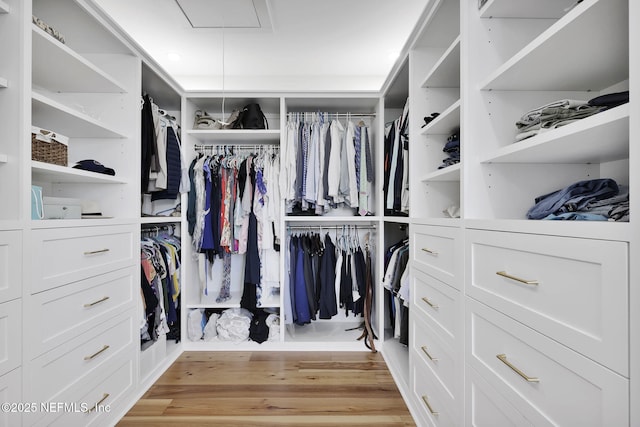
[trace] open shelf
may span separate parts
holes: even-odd
[[[211,301],[194,304],[186,304],[187,309],[202,309],[206,308],[221,309],[236,308],[240,307],[240,303],[242,295],[242,291],[231,291],[231,298],[224,302],[219,303],[215,302],[217,296],[217,292],[213,292],[203,297]],[[261,303],[262,304],[256,308],[276,308],[280,307],[280,299],[279,295],[271,295],[262,298]]]
[[[460,175],[461,165],[462,164],[458,163],[433,172],[426,175],[421,178],[421,182],[431,182],[454,181],[460,181]]]
[[[483,163],[563,163],[567,164],[600,163],[629,158],[629,119],[630,109],[629,104],[625,104],[602,112],[570,124],[506,146],[484,159]]]
[[[33,25],[33,58],[32,81],[34,86],[43,87],[55,92],[115,93],[122,93],[127,92],[123,86],[113,78],[65,45],[58,41],[38,27]]]
[[[125,135],[103,124],[86,114],[77,111],[34,91],[32,94],[32,115],[33,125],[54,131],[71,138],[125,138]]]
[[[192,137],[203,143],[210,142],[221,143],[228,142],[236,144],[240,143],[244,143],[248,145],[255,144],[274,144],[280,142],[280,130],[274,129],[256,130],[238,129],[216,130],[206,130],[196,129],[194,130],[187,130],[186,133]]]
[[[6,14],[10,12],[10,8],[8,4],[5,1],[1,0],[0,1],[0,14]]]
[[[387,223],[410,224],[410,218],[408,217],[394,216],[384,216],[384,222]]]
[[[629,63],[628,56],[628,12],[626,0],[585,0],[568,13],[492,73],[480,86],[483,90],[591,90],[598,91],[628,78]],[[577,40],[581,46],[588,46],[588,49],[576,49]],[[548,72],[541,72],[545,67],[549,67]],[[563,64],[556,68],[554,64]]]
[[[332,226],[334,223],[342,225],[346,225],[354,223],[365,223],[374,222],[380,219],[376,216],[334,216],[330,215],[316,216],[305,216],[302,215],[298,216],[285,216],[285,221],[293,223],[331,223]]]
[[[575,4],[577,0],[538,0],[534,1],[526,0],[488,0],[484,6],[480,9],[480,17],[485,18],[537,18],[558,19],[567,13],[566,9]]]
[[[140,221],[142,225],[143,224],[163,224],[165,223],[170,224],[174,223],[178,223],[182,222],[180,217],[167,216],[154,216],[150,217],[141,217]]]
[[[460,86],[460,36],[458,36],[450,46],[446,50],[442,56],[428,73],[421,85],[424,88],[430,87],[439,88],[451,88]]]
[[[8,80],[6,78],[0,77],[0,88],[7,88],[8,86]]]
[[[449,135],[453,129],[460,126],[460,100],[457,100],[455,103],[448,107],[437,117],[423,128],[420,133],[423,135],[432,134],[444,134]]]
[[[32,172],[34,180],[45,181],[55,183],[83,183],[106,184],[125,184],[126,182],[118,177],[67,167],[40,162],[36,161],[32,161]]]

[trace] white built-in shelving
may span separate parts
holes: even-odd
[[[35,181],[45,181],[58,184],[63,183],[82,183],[105,184],[125,184],[127,181],[115,176],[88,171],[36,161],[32,161],[31,166]]]
[[[191,129],[186,131],[186,133],[201,143],[229,143],[236,144],[240,143],[249,145],[254,144],[279,144],[280,138],[280,130],[276,129],[253,130],[247,129],[229,129],[217,130]]]

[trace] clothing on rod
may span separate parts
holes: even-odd
[[[407,99],[401,117],[386,125],[385,128],[384,151],[384,175],[383,192],[385,213],[389,215],[397,215],[404,216],[408,215],[409,209],[409,132],[409,99]]]

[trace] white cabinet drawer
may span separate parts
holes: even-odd
[[[75,426],[81,426],[85,427],[100,425],[111,426],[116,424],[118,420],[114,418],[119,412],[122,404],[131,403],[125,398],[130,398],[135,384],[134,378],[135,366],[133,357],[123,358],[118,356],[116,365],[111,363],[109,367],[96,373],[80,387],[74,388],[68,393],[55,399],[59,402],[67,402],[74,405],[79,411],[64,411],[47,413],[32,425],[41,426],[58,426],[62,427]]]
[[[29,377],[32,400],[43,402],[55,401],[56,394],[62,393],[76,381],[82,381],[84,377],[94,370],[100,370],[107,362],[127,348],[131,349],[134,345],[134,331],[136,327],[130,314],[126,313],[95,327],[74,339],[44,354],[30,363]]]
[[[0,375],[17,368],[21,364],[22,352],[22,330],[21,326],[22,322],[21,304],[21,300],[19,299],[0,304]]]
[[[459,394],[458,376],[461,370],[458,354],[454,349],[438,336],[438,334],[417,316],[411,316],[411,337],[410,342],[412,342],[414,360],[416,364],[422,364],[432,371],[432,372],[451,399],[456,399]]]
[[[139,292],[139,286],[135,286],[134,268],[126,268],[37,294],[30,297],[30,337],[29,356],[32,358],[63,343],[92,328],[97,324],[106,320],[123,310],[134,306],[134,294]]]
[[[411,281],[412,285],[411,289],[413,314],[425,316],[428,320],[436,325],[441,329],[443,334],[453,342],[457,337],[459,333],[462,321],[462,313],[460,307],[460,292],[450,287],[438,280],[418,270],[412,268],[411,273]]]
[[[466,386],[465,425],[477,427],[509,427],[534,426],[532,424],[478,374],[474,369],[467,366],[465,376]]]
[[[618,242],[514,233],[494,232],[473,230],[468,232],[467,257],[470,270],[467,294],[487,304],[626,376],[628,371],[628,251],[626,243]],[[501,276],[496,273],[511,275],[513,278]],[[518,280],[536,282],[525,283]]]
[[[460,236],[461,232],[459,228],[431,226],[425,225],[416,225],[412,227],[412,239],[410,246],[412,254],[413,265],[450,285],[460,289],[460,284],[461,270],[463,253],[459,245],[461,241]]]
[[[460,408],[456,408],[456,402],[450,398],[432,373],[424,364],[419,363],[411,365],[411,385],[413,392],[413,397],[420,411],[420,415],[431,425],[436,426],[449,427],[456,426],[460,424],[458,420],[461,416],[462,408],[460,400]]]
[[[134,241],[134,230],[132,226],[107,226],[103,227],[87,227],[44,229],[34,230],[32,234],[32,250],[34,262],[32,268],[31,293],[35,293],[117,269],[135,265],[137,261],[136,250],[138,246]]]
[[[22,396],[22,388],[21,369],[19,368],[0,376],[0,401],[3,403],[24,403],[20,396]],[[5,426],[9,427],[14,426],[20,426],[22,414],[16,410],[17,411],[4,411],[0,411],[0,426]]]
[[[629,384],[627,379],[612,371],[492,309],[468,298],[467,324],[469,328],[467,346],[467,361],[502,394],[512,400],[517,408],[536,426],[552,425],[557,426],[626,426],[629,422]]]
[[[22,290],[22,231],[2,231],[0,234],[0,302],[6,301],[20,297]]]

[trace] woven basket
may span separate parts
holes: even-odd
[[[51,131],[34,127],[32,129],[31,156],[32,160],[63,166],[68,166],[68,138]]]

